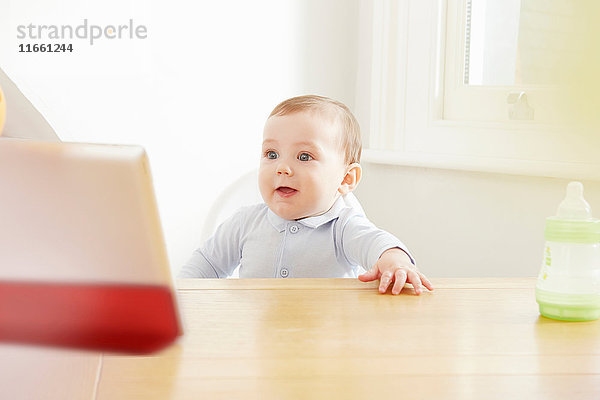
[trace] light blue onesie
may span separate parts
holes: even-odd
[[[401,241],[391,234],[376,227],[359,211],[347,205],[341,196],[327,213],[295,221],[283,219],[271,211],[264,203],[242,208],[217,228],[215,234],[201,247],[197,249],[179,273],[180,278],[225,278],[232,274],[236,267],[240,265],[239,278],[332,278],[355,277],[360,273],[359,266],[369,270],[385,250],[397,247],[407,252],[414,264],[414,259]]]

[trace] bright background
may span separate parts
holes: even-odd
[[[257,166],[263,123],[274,106],[284,98],[309,93],[326,95],[346,103],[358,116],[365,144],[373,121],[382,123],[380,114],[371,115],[372,96],[377,97],[386,89],[373,84],[373,77],[382,72],[373,65],[377,26],[372,26],[373,5],[392,4],[408,8],[406,1],[347,0],[155,1],[0,0],[0,66],[16,83],[64,141],[143,144],[149,154],[163,227],[172,269],[176,272],[201,242],[204,222],[210,220],[210,207],[226,187]],[[544,218],[555,214],[569,180],[549,177],[445,168],[436,161],[432,164],[375,163],[363,158],[363,179],[356,193],[372,222],[400,237],[413,252],[422,270],[430,277],[536,276],[542,263]],[[22,24],[81,24],[86,17],[90,25],[127,24],[130,18],[148,28],[147,40],[102,40],[90,47],[85,41],[73,41],[76,51],[71,54],[18,54],[16,27]],[[585,195],[597,217],[600,213],[600,181],[584,180]],[[381,62],[412,53],[391,41]],[[30,132],[16,132],[29,121],[11,121],[10,98],[7,123],[13,136]],[[427,48],[428,38],[411,36],[409,49]],[[434,1],[410,2],[412,9],[425,8]],[[402,23],[422,25],[420,19],[408,19]],[[458,150],[467,151],[473,143],[466,142]],[[411,97],[391,100],[411,102]],[[484,137],[495,132],[482,130]],[[403,115],[400,108],[394,117]]]
[[[317,1],[313,0],[193,1],[152,1],[0,0],[0,66],[40,111],[63,141],[142,144],[149,154],[164,232],[173,269],[177,270],[200,242],[202,224],[210,206],[220,192],[238,177],[258,165],[263,123],[273,107],[286,98],[305,93],[317,93],[338,99],[353,107],[358,56],[358,0]],[[130,18],[138,25],[146,25],[149,37],[144,40],[98,40],[92,47],[83,39],[72,40],[76,51],[69,54],[18,54],[18,44],[28,42],[16,39],[16,26],[33,23],[40,25],[82,24],[85,17],[89,24],[104,25],[127,24]]]

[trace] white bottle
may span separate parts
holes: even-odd
[[[545,236],[546,242],[544,260],[536,285],[536,297],[541,314],[550,318],[571,321],[581,321],[600,319],[600,220],[592,218],[590,207],[583,197],[583,185],[579,182],[570,182],[567,187],[567,195],[558,208],[557,216],[546,218]]]

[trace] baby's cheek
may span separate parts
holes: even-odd
[[[266,178],[262,177],[259,174],[258,184],[261,195],[266,202],[269,191],[270,186],[269,183]]]

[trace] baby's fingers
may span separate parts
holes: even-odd
[[[395,273],[395,281],[394,285],[392,289],[392,294],[395,295],[399,294],[404,286],[406,282],[407,278],[407,274],[404,270],[400,269],[397,269]]]
[[[427,277],[420,272],[418,272],[419,275],[424,286],[429,290],[434,290],[434,288],[430,281],[429,281]]]
[[[408,274],[408,282],[412,284],[414,288],[415,294],[419,295],[422,291],[421,283],[421,279],[418,273],[413,270],[409,270],[407,274]]]
[[[358,276],[359,280],[366,282],[372,281],[377,279],[379,274],[379,270],[377,264],[375,264],[369,271],[363,274]]]
[[[390,284],[391,283],[393,274],[389,271],[382,274],[380,280],[379,292],[381,293],[385,293]]]

